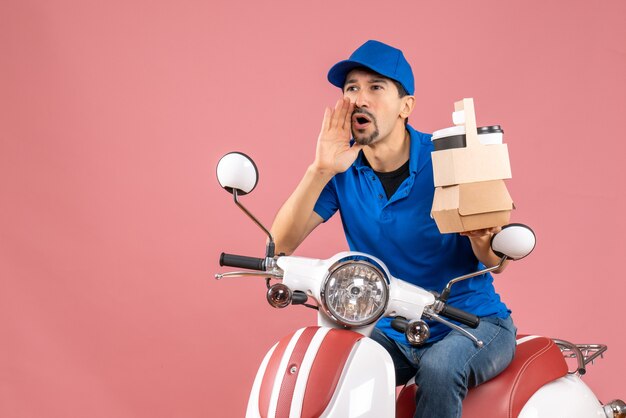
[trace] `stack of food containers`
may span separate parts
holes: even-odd
[[[473,99],[469,98],[455,103],[455,111],[453,115],[453,127],[440,130],[433,133],[432,141],[435,149],[432,153],[435,191],[431,213],[441,233],[463,232],[506,225],[510,219],[510,213],[514,206],[503,179],[512,178],[507,145],[502,143],[503,132],[499,125],[477,128],[476,124]]]

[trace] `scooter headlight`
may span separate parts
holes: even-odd
[[[375,261],[366,257],[354,256],[339,261],[329,268],[329,273],[322,284],[321,293],[322,306],[327,314],[344,326],[353,327],[371,324],[381,317],[387,306],[389,295],[389,281],[383,270],[377,266]]]

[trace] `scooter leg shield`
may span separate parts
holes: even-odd
[[[393,417],[395,401],[395,380],[392,360],[384,348],[374,341],[355,332],[321,327],[308,327],[299,330],[281,340],[268,352],[259,369],[250,396],[246,417],[280,418],[295,417]]]

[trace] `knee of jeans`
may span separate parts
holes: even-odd
[[[393,343],[391,341],[383,332],[376,328],[375,327],[370,336],[371,340],[372,339],[384,347],[387,348]]]
[[[466,373],[464,369],[459,367],[454,367],[454,365],[446,362],[436,361],[423,361],[424,359],[421,360],[419,364],[416,376],[416,383],[421,386],[437,390],[442,387],[462,387],[466,386]]]

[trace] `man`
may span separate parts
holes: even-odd
[[[328,80],[343,91],[333,110],[326,108],[313,162],[308,168],[302,180],[277,215],[272,228],[278,252],[292,253],[311,231],[339,210],[350,250],[365,252],[381,259],[394,276],[439,293],[450,279],[477,270],[481,265],[492,266],[500,261],[490,248],[490,239],[495,230],[474,231],[464,234],[440,234],[430,214],[434,191],[430,136],[414,129],[406,123],[415,105],[413,72],[402,52],[381,42],[368,41],[354,52],[349,59],[338,63],[329,70]],[[486,344],[478,349],[469,338],[440,324],[431,324],[431,339],[421,347],[410,347],[404,335],[392,330],[388,317],[379,321],[372,337],[388,350],[394,362],[398,384],[403,384],[414,376],[418,385],[416,417],[460,417],[462,401],[470,387],[480,384],[501,372],[511,362],[515,348],[515,329],[508,310],[494,290],[491,276],[487,274],[453,285],[449,304],[481,316],[481,324],[471,332]]]

